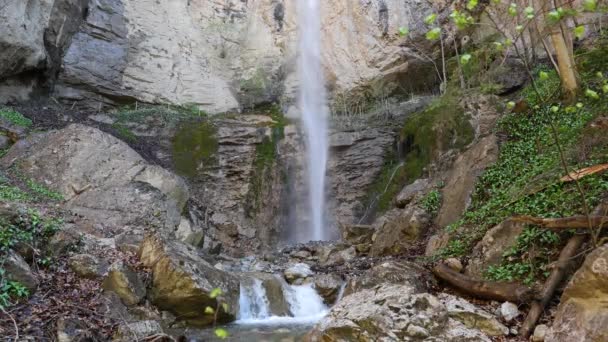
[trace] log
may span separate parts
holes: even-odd
[[[568,229],[589,229],[589,223],[591,223],[592,228],[596,228],[606,226],[608,226],[608,216],[586,216],[582,215],[580,216],[576,216],[561,218],[540,218],[529,216],[516,216],[511,218],[513,221],[537,225],[543,228],[559,230]]]
[[[491,300],[507,301],[519,303],[523,303],[528,302],[535,297],[535,293],[531,288],[512,282],[497,282],[485,281],[464,275],[453,270],[444,264],[439,264],[433,268],[434,275],[460,291],[476,298]]]
[[[568,242],[561,252],[557,262],[552,270],[550,275],[546,281],[540,294],[540,298],[532,303],[530,310],[519,332],[522,337],[528,338],[534,330],[537,322],[549,302],[553,296],[554,292],[563,280],[568,271],[572,269],[576,261],[573,257],[586,239],[588,235],[574,235]]]

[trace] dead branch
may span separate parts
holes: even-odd
[[[560,230],[567,229],[589,229],[589,222],[592,227],[600,227],[605,224],[608,224],[608,216],[589,216],[589,217],[581,215],[582,216],[575,216],[563,218],[541,218],[529,216],[516,216],[511,218],[512,221],[536,225],[543,228]]]
[[[578,170],[573,171],[568,174],[560,179],[561,182],[569,182],[573,181],[578,180],[586,176],[591,175],[608,170],[608,164],[599,164],[601,165],[596,165]]]
[[[19,331],[17,323],[13,316],[7,312],[4,308],[0,306],[0,310],[6,315],[10,318],[14,326],[15,332],[15,337],[14,341],[18,341],[19,339]]]
[[[435,276],[461,291],[474,297],[482,299],[505,301],[520,303],[524,303],[534,298],[534,292],[531,288],[512,282],[493,282],[480,280],[457,272],[453,270],[444,264],[439,264],[432,270]]]
[[[564,278],[569,272],[575,264],[576,258],[572,258],[586,239],[588,235],[576,235],[571,238],[563,249],[555,265],[540,294],[540,299],[533,302],[527,317],[519,331],[520,335],[526,338],[528,338],[535,327],[538,320],[542,314],[546,306],[552,298],[555,291]]]

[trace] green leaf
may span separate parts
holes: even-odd
[[[441,34],[441,29],[437,27],[436,27],[427,32],[425,36],[427,37],[425,38],[432,41],[440,39]]]
[[[604,77],[604,76],[603,72],[599,71],[596,73],[596,76],[601,79],[605,78]]]
[[[513,3],[511,3],[508,9],[508,13],[509,15],[514,17],[517,16],[517,4]]]
[[[225,313],[226,311],[226,314],[229,310],[229,305],[226,303],[222,303],[222,307]]]
[[[472,10],[476,8],[478,4],[478,0],[469,0],[467,4],[467,8],[468,10]]]
[[[583,7],[585,11],[593,12],[594,11],[597,9],[597,0],[584,0],[583,3]]]
[[[507,109],[511,110],[512,109],[514,108],[516,104],[514,103],[516,102],[510,101],[507,104]]]
[[[549,78],[549,74],[548,73],[544,71],[540,71],[539,74],[539,79],[542,81],[544,81],[548,79]]]
[[[407,27],[400,27],[399,30],[399,34],[400,36],[404,36],[408,35],[410,31],[409,30]]]
[[[504,47],[502,43],[500,42],[495,42],[493,43],[495,47],[498,51],[503,51],[504,49]]]
[[[584,36],[585,32],[585,26],[581,25],[579,26],[577,26],[574,30],[574,34],[576,38],[580,39]]]
[[[217,329],[215,329],[215,334],[218,338],[222,339],[226,339],[229,335],[227,331],[225,329],[219,328]]]
[[[585,94],[586,96],[595,100],[601,99],[600,98],[599,94],[595,91],[590,89],[587,89],[585,92]]]
[[[465,65],[468,64],[472,57],[470,54],[463,54],[460,58],[460,60],[461,64]]]
[[[509,38],[510,39],[506,39],[504,43],[506,47],[509,47],[513,45],[513,40]]]
[[[548,14],[549,21],[553,23],[559,22],[563,17],[563,10],[564,9],[559,8],[556,10],[550,11]]]
[[[576,105],[576,106],[578,109],[582,109],[584,106],[584,104],[580,102],[579,101]]]
[[[215,311],[212,307],[208,306],[207,306],[204,311],[205,314],[209,315],[213,315],[215,312]]]
[[[608,84],[604,84],[602,88],[603,93],[608,94]]]
[[[424,22],[428,25],[434,23],[437,18],[437,14],[434,13],[429,15],[424,19]]]
[[[516,27],[516,31],[519,33],[523,32],[524,28],[524,26],[522,25],[517,25]]]
[[[221,295],[222,294],[222,290],[219,288],[214,288],[211,292],[209,296],[211,298],[215,298]]]
[[[527,7],[524,11],[525,14],[528,19],[533,19],[535,16],[535,11],[533,7]]]
[[[557,113],[559,110],[559,106],[553,106],[552,105],[551,110],[553,113]]]

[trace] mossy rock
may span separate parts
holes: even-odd
[[[200,164],[210,164],[214,162],[214,158],[219,148],[219,143],[216,136],[217,130],[210,121],[204,120],[196,122],[185,122],[181,124],[174,137],[172,143],[173,160],[175,170],[180,174],[189,177],[194,177]]]

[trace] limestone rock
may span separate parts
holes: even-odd
[[[498,264],[502,259],[504,252],[509,248],[514,245],[519,235],[524,230],[524,225],[520,223],[507,220],[488,231],[480,242],[474,247],[473,252],[466,269],[467,274],[478,277],[482,276],[488,266]]]
[[[377,220],[377,228],[371,250],[371,255],[376,256],[397,255],[402,253],[424,234],[430,223],[430,218],[426,212],[420,208],[414,206],[404,209],[394,209],[385,214],[383,217]]]
[[[480,332],[466,327],[460,323],[450,318],[444,305],[435,297],[427,293],[417,293],[414,287],[406,285],[390,284],[382,284],[373,289],[365,289],[344,297],[337,305],[333,307],[328,315],[319,322],[307,336],[309,341],[415,341],[427,338],[434,340],[447,341],[491,341],[488,337]]]
[[[134,270],[120,261],[111,265],[109,271],[102,284],[102,288],[106,291],[110,291],[116,293],[121,299],[124,304],[128,306],[134,306],[142,301],[146,293],[145,286]]]
[[[362,244],[368,244],[372,242],[372,237],[374,233],[374,227],[369,225],[343,225],[341,229],[342,233],[342,237],[343,241],[347,242],[353,245]]]
[[[568,341],[576,341],[587,342],[608,340],[608,312],[606,304],[608,300],[608,243],[595,250],[587,256],[583,264],[573,276],[563,293],[552,325],[547,334],[545,341],[549,342]]]
[[[185,243],[191,244],[196,247],[202,246],[204,239],[204,232],[200,229],[198,227],[194,227],[192,223],[189,220],[182,217],[179,225],[175,233],[177,239]]]
[[[108,266],[106,262],[92,255],[88,254],[77,254],[72,256],[68,260],[68,264],[71,270],[75,273],[80,277],[90,279],[101,278],[107,270]]]
[[[135,340],[140,340],[146,337],[156,334],[163,333],[163,329],[157,321],[149,320],[147,321],[141,321],[130,323],[123,323],[119,325],[112,341],[117,342],[129,342]]]
[[[290,283],[292,283],[299,279],[304,279],[314,274],[313,273],[308,264],[301,263],[297,263],[292,265],[284,271],[284,276],[286,280]]]
[[[463,299],[448,294],[442,293],[439,296],[439,300],[446,306],[449,317],[461,322],[468,327],[478,329],[490,336],[503,336],[509,334],[509,329],[498,321],[494,316]]]
[[[424,196],[424,194],[429,187],[430,183],[429,179],[417,179],[417,180],[403,188],[398,195],[395,202],[397,207],[403,208],[411,202],[415,200]]]
[[[216,269],[194,251],[189,250],[187,246],[176,241],[163,241],[159,236],[149,236],[144,239],[140,251],[140,258],[143,265],[152,269],[152,286],[150,294],[151,301],[161,310],[169,311],[179,318],[191,324],[204,326],[213,323],[213,317],[204,314],[204,307],[217,307],[217,299],[210,296],[211,291],[216,288],[222,289],[222,301],[228,304],[228,312],[221,308],[218,316],[219,322],[228,322],[235,319],[238,306],[239,288],[238,280],[232,275]]]
[[[331,253],[327,259],[328,260],[320,264],[325,267],[330,266],[341,265],[352,260],[357,257],[357,252],[355,247],[351,245],[351,247],[338,251]]]
[[[7,280],[15,281],[19,283],[29,290],[30,294],[35,292],[39,284],[39,280],[33,272],[27,263],[20,255],[13,251],[9,249],[8,253],[3,261],[3,267],[6,273]]]
[[[66,200],[65,206],[70,210],[108,228],[122,229],[126,226],[138,226],[155,227],[172,231],[179,223],[181,210],[188,196],[188,192],[185,182],[179,177],[157,166],[147,164],[144,159],[125,143],[95,128],[73,123],[64,129],[37,134],[18,142],[0,162],[3,167],[17,166],[24,175],[61,193]]]
[[[382,284],[406,284],[412,287],[414,292],[425,292],[430,286],[434,284],[434,278],[427,270],[414,263],[395,261],[387,261],[375,266],[362,274],[348,279],[344,292],[344,296],[366,289],[371,289]]]
[[[461,261],[459,259],[455,258],[450,258],[446,260],[445,261],[446,265],[456,272],[460,272],[463,270],[463,266]]]
[[[256,279],[260,281],[262,286],[265,291],[270,311],[271,314],[277,316],[291,316],[290,306],[285,297],[284,292],[284,281],[274,274],[264,273],[253,273],[251,274],[246,274],[244,279],[240,280],[243,282],[250,282]]]
[[[500,306],[499,311],[501,316],[507,323],[512,321],[516,318],[521,314],[516,304],[509,302],[505,302]]]
[[[541,324],[536,326],[533,334],[530,339],[533,342],[544,342],[549,328],[546,324]]]
[[[344,283],[344,282],[339,276],[332,274],[323,274],[314,277],[314,286],[317,292],[324,300],[325,304],[330,305],[334,304],[338,298],[339,293]]]
[[[448,232],[444,231],[443,231],[431,236],[428,241],[425,250],[425,256],[433,256],[443,248],[447,247],[450,240],[450,236]]]

